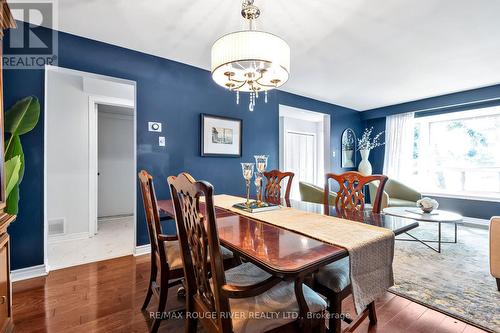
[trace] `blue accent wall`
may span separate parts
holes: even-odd
[[[269,168],[278,168],[279,130],[279,104],[330,114],[332,123],[331,136],[332,147],[337,153],[332,163],[334,171],[340,171],[340,136],[345,127],[352,127],[359,133],[361,126],[360,114],[353,110],[280,91],[270,92],[268,105],[260,99],[253,113],[248,111],[245,96],[239,106],[235,104],[235,96],[213,83],[208,71],[184,64],[65,33],[59,33],[59,66],[72,69],[137,81],[137,170],[146,169],[155,177],[158,198],[167,198],[169,195],[165,178],[183,171],[189,171],[194,177],[210,181],[215,187],[216,193],[240,194],[244,191],[239,162],[254,160],[252,155],[265,153],[270,155]],[[26,173],[21,186],[20,212],[17,219],[8,230],[11,236],[12,270],[43,264],[43,130],[44,70],[4,70],[5,104],[7,108],[20,98],[30,95],[39,97],[42,108],[42,115],[39,123],[35,129],[22,137],[26,160]],[[200,157],[200,139],[199,135],[200,112],[243,119],[243,158],[228,158]],[[140,196],[138,192],[137,213],[137,245],[149,243]],[[147,131],[147,121],[158,121],[163,123],[167,142],[167,148],[157,147],[157,136]],[[43,33],[52,33],[46,28]],[[71,149],[70,140],[66,149]],[[8,35],[3,42],[8,43]]]
[[[416,117],[423,116],[427,116],[473,109],[500,105],[500,85],[496,85],[487,87],[434,97],[371,110],[360,113],[366,127],[374,126],[374,134],[385,130],[386,117],[392,115],[409,112],[417,112]],[[440,204],[440,208],[458,212],[465,216],[477,218],[488,219],[496,215],[500,215],[500,202],[461,199],[444,197],[439,197],[433,196]],[[373,150],[370,157],[374,173],[383,173],[385,146]]]

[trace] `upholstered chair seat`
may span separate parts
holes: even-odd
[[[168,241],[164,243],[167,256],[167,259],[172,270],[173,269],[182,268],[183,263],[182,262],[182,256],[180,250],[179,241]],[[229,259],[233,257],[233,253],[229,250],[221,246],[221,251],[223,259]]]
[[[298,313],[299,309],[294,290],[294,282],[284,282],[279,283],[265,292],[253,297],[237,299],[230,299],[230,308],[233,315],[232,323],[234,333],[252,333],[265,332],[292,322],[296,319],[290,313]],[[272,276],[251,263],[244,263],[225,272],[226,279],[226,283],[239,286],[246,286],[256,284]],[[314,291],[304,284],[303,287],[304,296],[311,312],[320,312],[325,310],[327,305],[325,301]],[[266,316],[267,320],[262,320],[262,316]],[[258,314],[258,316],[251,316],[248,314]],[[246,314],[242,316],[238,314]]]
[[[319,270],[315,277],[317,282],[337,293],[339,293],[349,286],[351,282],[350,277],[349,259],[350,258],[346,257],[324,267]]]

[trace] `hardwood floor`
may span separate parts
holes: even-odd
[[[13,312],[16,333],[49,332],[53,333],[106,332],[148,332],[149,314],[139,311],[146,293],[149,271],[149,255],[137,257],[130,256],[53,271],[45,278],[38,278],[14,283]],[[378,322],[377,326],[370,326],[366,319],[356,332],[456,333],[475,333],[483,331],[435,311],[387,292],[377,303]],[[183,332],[183,321],[178,319],[164,321],[160,327],[160,332]],[[170,293],[168,305],[170,309],[182,306],[173,288]],[[344,304],[345,311],[353,313],[352,301],[348,297]],[[156,304],[154,297],[148,310],[155,311]]]

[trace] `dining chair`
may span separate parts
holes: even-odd
[[[365,186],[370,183],[377,180],[378,184],[372,206],[372,211],[375,213],[380,213],[385,184],[387,183],[388,177],[384,175],[373,175],[365,176],[358,172],[354,171],[350,171],[342,174],[327,173],[325,177],[325,188],[323,204],[324,204],[324,211],[326,215],[329,215],[330,208],[328,202],[328,198],[326,195],[330,189],[330,178],[336,181],[339,187],[335,200],[334,205],[338,216],[342,217],[344,214],[363,213],[365,208]]]
[[[346,329],[347,333],[352,331],[368,316],[371,324],[376,324],[377,320],[374,302],[370,303],[364,311],[358,317],[353,320],[349,320],[342,315],[342,301],[352,293],[350,278],[349,258],[346,257],[320,269],[315,276],[315,289],[328,298],[329,325],[329,331],[337,333],[341,331],[341,321],[343,319],[350,324]],[[351,171],[341,174],[328,173],[325,177],[325,182],[324,193],[329,193],[330,189],[330,180],[333,179],[338,183],[339,189],[336,194],[334,204],[338,217],[353,219],[357,219],[360,215],[364,214],[365,204],[364,188],[366,184],[375,181],[379,182],[374,200],[372,206],[373,213],[380,213],[383,193],[388,177],[381,175],[375,175],[365,176],[358,172]],[[330,206],[327,195],[324,195],[323,205],[325,215],[330,215]]]
[[[165,235],[162,231],[161,220],[158,208],[154,186],[153,177],[146,171],[142,170],[139,174],[142,195],[151,247],[151,268],[148,289],[145,300],[141,309],[145,310],[149,304],[153,294],[159,298],[157,313],[163,313],[165,310],[169,288],[183,283],[184,272],[180,247],[177,235]],[[222,254],[227,266],[232,267],[239,263],[239,259],[234,258],[231,251],[222,247]],[[158,329],[161,322],[161,315],[154,319],[150,332],[155,333]],[[159,284],[157,283],[158,273],[160,277]],[[182,291],[179,295],[183,295]]]
[[[184,274],[178,239],[176,235],[169,235],[163,234],[160,222],[160,218],[153,181],[153,177],[143,170],[138,173],[139,178],[145,213],[151,247],[151,261],[150,276],[147,294],[141,309],[144,310],[148,306],[153,294],[159,298],[157,313],[161,313],[165,310],[168,294],[168,288],[181,284]],[[157,332],[161,322],[160,318],[155,318],[151,328],[151,332]],[[158,272],[160,278],[157,284]]]
[[[289,202],[290,198],[290,192],[294,175],[294,172],[282,172],[279,170],[271,170],[271,171],[263,173],[266,178],[267,182],[264,191],[264,201],[273,203],[274,202],[280,202],[281,198],[282,182],[286,180],[286,188],[283,199],[284,198],[288,206],[290,206]]]
[[[168,180],[175,210],[175,216],[185,271],[186,285],[186,312],[193,314],[186,318],[186,332],[197,332],[198,319],[207,331],[225,333],[229,332],[246,333],[266,332],[293,323],[296,319],[299,309],[294,290],[294,283],[285,281],[271,275],[249,262],[240,265],[225,271],[220,250],[220,243],[217,229],[212,185],[204,181],[196,181],[188,173],[182,173],[177,176],[170,176]],[[310,288],[304,285],[303,290],[305,298],[311,312],[323,314],[326,308],[326,302]],[[324,330],[324,319],[314,319],[316,331]],[[203,197],[204,205],[199,205]],[[201,315],[208,312],[211,316]],[[210,275],[206,265],[210,266]]]

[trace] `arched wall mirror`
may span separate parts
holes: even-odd
[[[356,135],[353,129],[348,128],[343,131],[342,136],[342,143],[341,166],[343,168],[355,168],[356,164]]]

